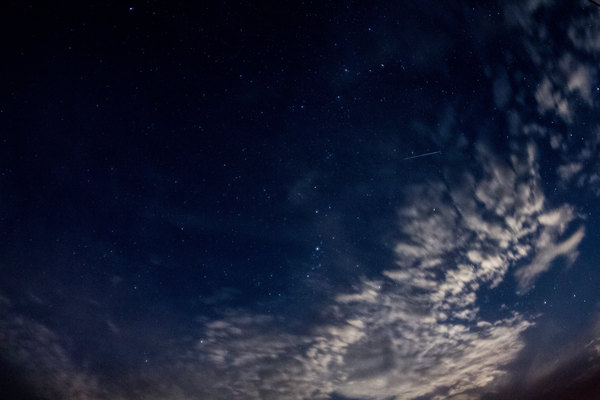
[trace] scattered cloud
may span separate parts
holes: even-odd
[[[398,240],[394,247],[396,262],[376,278],[363,278],[353,292],[336,294],[333,302],[324,308],[319,322],[309,322],[302,328],[293,329],[279,317],[240,310],[227,312],[217,320],[206,321],[197,336],[177,345],[172,345],[155,366],[149,366],[138,380],[149,383],[146,388],[106,388],[100,376],[92,376],[77,368],[53,333],[41,324],[16,317],[3,320],[1,330],[5,349],[18,365],[35,365],[39,390],[49,390],[59,398],[86,399],[126,398],[134,395],[159,398],[161,393],[177,399],[198,397],[282,399],[303,398],[326,399],[333,392],[346,396],[380,399],[394,397],[401,399],[428,395],[433,398],[472,394],[502,380],[509,364],[517,359],[525,344],[522,333],[535,324],[527,315],[507,309],[495,320],[482,319],[477,295],[482,288],[493,290],[508,276],[507,272],[529,259],[534,260],[516,270],[515,275],[522,290],[530,287],[558,255],[574,257],[585,230],[580,228],[566,239],[561,238],[578,217],[570,205],[548,208],[541,188],[536,149],[533,143],[506,159],[498,158],[488,146],[479,143],[475,149],[481,168],[480,174],[466,173],[457,180],[436,181],[415,185],[408,189],[404,204],[398,211]]]
[[[520,87],[512,87],[516,93],[529,93],[537,107],[538,116],[531,116],[528,106],[511,111],[508,117],[511,134],[516,132],[543,145],[549,144],[563,164],[557,168],[558,188],[570,190],[573,184],[578,188],[585,188],[600,197],[600,166],[597,149],[600,144],[597,122],[589,116],[595,106],[598,89],[597,81],[598,67],[592,62],[600,53],[600,24],[598,20],[598,7],[586,1],[580,1],[572,8],[573,14],[566,20],[567,42],[555,40],[551,32],[554,21],[549,15],[555,2],[532,1],[528,2],[508,2],[503,5],[507,26],[518,31],[522,38],[521,42],[522,48],[528,56],[532,67],[541,72],[533,77],[534,87],[529,79],[524,79],[524,72],[517,70],[512,71],[509,81],[522,83]],[[550,122],[538,129],[528,129],[532,126],[539,126],[539,115],[549,118]],[[498,77],[491,82],[495,101],[498,83],[501,79]],[[587,122],[581,124],[582,119]]]
[[[577,60],[569,53],[566,53],[559,62],[559,67],[566,78],[566,88],[568,93],[577,93],[584,99],[588,106],[593,106],[592,90],[595,79],[594,77],[596,72],[594,68],[582,62]]]
[[[574,253],[583,236],[583,228],[561,242],[557,242],[577,216],[568,204],[552,209],[546,206],[540,183],[535,145],[529,145],[523,152],[513,155],[508,162],[500,159],[486,146],[481,144],[476,148],[483,172],[479,179],[467,173],[455,184],[440,181],[415,185],[407,191],[405,205],[398,210],[399,240],[395,246],[396,267],[386,270],[379,279],[363,279],[354,292],[338,294],[333,304],[323,311],[328,323],[310,327],[302,334],[274,330],[270,327],[279,325],[272,317],[238,314],[207,324],[201,340],[182,362],[185,370],[194,375],[207,369],[216,370],[221,377],[212,382],[211,393],[221,393],[224,397],[245,394],[250,397],[271,398],[326,398],[332,391],[350,397],[385,398],[411,398],[427,395],[444,397],[468,393],[498,382],[506,373],[505,367],[517,358],[525,345],[522,333],[535,324],[526,315],[506,310],[504,316],[496,320],[485,320],[480,316],[477,295],[481,288],[494,288],[505,279],[508,270],[533,257],[535,263],[518,270],[523,278],[522,287],[531,284],[555,257]]]
[[[555,86],[548,76],[545,76],[535,93],[535,99],[537,102],[539,112],[543,114],[549,112],[553,112],[569,123],[572,121],[572,108],[564,94]]]
[[[517,270],[515,273],[521,291],[527,291],[530,287],[534,279],[540,274],[548,270],[553,260],[560,256],[568,256],[571,263],[576,259],[578,254],[575,250],[584,236],[584,228],[579,228],[574,234],[564,241],[560,243],[556,243],[552,242],[546,247],[540,249],[531,263]]]
[[[576,19],[573,19],[569,25],[567,32],[568,37],[577,50],[582,50],[589,54],[597,54],[600,50],[600,24],[597,11],[594,5],[589,4],[589,7],[592,8],[593,12],[588,12]]]
[[[569,181],[583,169],[583,164],[579,162],[572,162],[567,164],[559,166],[557,170],[557,173],[560,179],[564,181]]]
[[[41,398],[53,399],[58,398],[78,400],[86,400],[99,398],[100,389],[96,380],[83,372],[72,361],[57,335],[43,324],[12,312],[10,305],[6,303],[0,305],[3,316],[0,320],[0,348],[3,359],[7,364],[18,366],[23,374],[28,377],[28,390]]]

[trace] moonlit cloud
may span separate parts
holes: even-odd
[[[559,166],[557,172],[560,178],[564,181],[568,181],[574,177],[578,173],[582,170],[584,164],[576,162],[572,162],[565,165]]]
[[[552,7],[554,2],[507,3],[505,7],[509,24],[523,35],[523,45],[530,59],[531,64],[540,71],[532,94],[539,114],[554,121],[562,120],[568,127],[577,123],[597,105],[598,86],[595,82],[598,71],[596,64],[590,61],[596,59],[600,54],[600,25],[598,21],[598,8],[589,2],[581,1],[574,3],[581,7],[579,11],[570,16],[566,27],[568,42],[566,46],[560,46],[552,40],[547,24],[540,11]],[[557,174],[566,189],[573,182],[578,189],[587,188],[600,197],[600,166],[598,162],[598,147],[600,140],[597,126],[588,126],[583,125],[576,130],[557,129],[549,135],[550,145],[562,162],[557,169]],[[520,110],[512,119],[524,124],[521,131],[525,136],[539,140],[545,138],[532,131],[524,128],[530,125],[527,108]],[[521,74],[517,71],[514,76],[516,80]]]
[[[518,270],[524,286],[530,285],[555,257],[573,253],[583,236],[583,228],[556,247],[551,247],[576,217],[569,205],[548,209],[540,186],[535,147],[531,144],[523,153],[513,155],[509,163],[496,158],[487,146],[479,145],[478,152],[484,174],[479,180],[467,174],[457,186],[434,182],[413,186],[407,193],[405,204],[397,213],[401,239],[395,246],[396,266],[385,271],[378,280],[364,279],[354,292],[338,294],[334,304],[322,312],[329,317],[329,324],[315,326],[302,335],[267,328],[275,323],[271,318],[252,315],[234,315],[207,325],[203,338],[186,362],[186,369],[192,371],[206,363],[224,376],[212,390],[233,395],[244,393],[263,398],[323,398],[334,391],[350,397],[388,398],[410,398],[431,394],[445,387],[444,397],[490,386],[506,373],[504,367],[516,359],[525,345],[521,334],[534,324],[524,315],[514,312],[496,320],[483,320],[479,313],[477,294],[482,287],[493,289],[507,277],[507,271],[529,257],[534,257],[535,263]]]
[[[538,106],[538,110],[543,114],[551,112],[559,116],[567,123],[572,123],[574,116],[574,110],[577,97],[583,99],[587,106],[593,106],[592,88],[596,69],[574,57],[571,53],[565,53],[558,62],[558,67],[556,72],[552,74],[545,74],[535,93],[535,97]]]
[[[14,313],[9,301],[0,301],[0,347],[4,361],[12,365],[16,365],[23,369],[26,369],[22,372],[30,378],[29,390],[34,394],[48,399],[61,398],[66,399],[81,400],[98,399],[101,392],[97,380],[79,369],[72,360],[56,334],[46,326],[30,318]]]
[[[568,93],[576,93],[586,102],[588,106],[593,106],[592,90],[596,69],[582,62],[578,62],[569,52],[560,60],[559,65],[563,73],[567,79],[566,86]]]
[[[555,87],[553,82],[546,76],[535,93],[535,98],[537,102],[539,111],[543,114],[551,111],[561,117],[567,122],[572,122],[572,109],[567,99],[560,90]]]
[[[457,183],[434,181],[415,185],[407,189],[404,204],[397,210],[398,240],[394,247],[395,261],[376,279],[363,278],[353,292],[339,293],[323,311],[323,322],[307,326],[302,331],[290,330],[280,317],[231,310],[218,319],[206,322],[201,332],[186,345],[173,346],[161,359],[161,367],[168,367],[172,374],[162,375],[157,367],[149,367],[144,379],[156,379],[147,393],[171,393],[171,398],[183,399],[201,395],[224,399],[237,397],[269,399],[326,398],[334,392],[351,397],[407,399],[426,395],[435,398],[474,392],[498,383],[505,374],[507,365],[517,359],[525,344],[522,333],[535,324],[526,314],[507,310],[495,320],[483,319],[480,313],[478,295],[481,288],[492,290],[512,275],[507,272],[513,268],[521,290],[527,290],[558,256],[574,257],[584,234],[582,227],[566,238],[562,236],[578,217],[568,204],[549,209],[540,186],[536,147],[532,144],[507,159],[499,159],[486,145],[478,144],[476,153],[482,171],[478,178],[466,172]],[[39,358],[55,385],[56,392],[70,398],[102,399],[108,393],[115,399],[117,395],[147,392],[114,388],[113,392],[99,392],[97,380],[77,370],[46,328],[31,321],[26,329],[4,328],[15,348],[21,348],[19,362],[32,363],[31,357]],[[21,334],[34,331],[31,346]],[[519,264],[530,257],[534,260],[523,267]],[[34,350],[43,343],[45,350]]]
[[[519,288],[523,291],[527,291],[534,279],[540,274],[548,270],[553,260],[559,256],[568,256],[571,263],[575,260],[578,254],[575,250],[583,238],[585,229],[581,228],[570,237],[561,243],[549,243],[547,247],[541,248],[531,263],[517,270],[515,274],[519,283]]]

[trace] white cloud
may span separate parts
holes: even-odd
[[[551,111],[562,117],[567,122],[572,122],[572,112],[571,107],[567,99],[554,85],[550,79],[546,76],[541,83],[535,93],[535,99],[537,102],[539,112],[543,114]]]
[[[500,160],[485,146],[478,145],[477,156],[483,167],[480,179],[468,174],[457,184],[434,182],[414,186],[408,190],[405,205],[397,211],[401,238],[394,248],[397,262],[378,279],[363,279],[354,292],[336,295],[334,303],[322,311],[329,321],[309,328],[302,335],[272,328],[279,324],[274,317],[235,313],[206,325],[202,340],[182,358],[175,355],[186,379],[196,384],[195,391],[204,390],[218,398],[241,396],[266,399],[325,398],[334,391],[350,397],[389,398],[406,399],[426,395],[444,387],[449,389],[443,396],[455,395],[492,384],[504,375],[507,364],[516,359],[524,345],[521,333],[533,325],[524,315],[512,312],[496,320],[487,321],[480,318],[477,294],[482,287],[493,288],[502,282],[510,268],[532,256],[536,261],[532,267],[520,269],[524,287],[531,284],[551,260],[560,255],[572,254],[583,236],[583,229],[553,247],[575,217],[573,210],[568,204],[551,210],[547,208],[540,184],[535,147],[531,144],[508,162]],[[207,378],[203,371],[214,371],[214,378]]]
[[[534,279],[540,274],[548,270],[553,260],[560,256],[570,256],[570,261],[573,262],[577,256],[576,249],[583,238],[585,232],[584,228],[580,228],[572,235],[567,239],[560,243],[549,242],[545,247],[539,249],[533,261],[529,264],[517,270],[515,273],[521,291],[527,291],[530,287]]]
[[[532,94],[529,80],[520,88],[523,92],[530,93],[535,101],[539,114],[559,117],[570,126],[574,121],[589,120],[589,111],[593,111],[596,101],[598,67],[589,60],[596,59],[600,52],[600,23],[598,17],[598,8],[587,2],[580,1],[581,8],[573,8],[574,14],[564,18],[569,43],[553,41],[549,33],[553,28],[551,19],[541,18],[537,13],[543,3],[533,2],[507,2],[504,6],[508,26],[518,29],[522,38],[521,44],[528,55],[532,64],[541,71],[534,89]],[[545,136],[550,139],[550,147],[557,152],[562,164],[557,169],[557,175],[560,180],[558,187],[566,190],[573,181],[580,188],[586,188],[600,197],[600,166],[598,162],[597,151],[600,140],[597,127],[583,123],[574,131],[570,129],[566,131],[558,127],[548,135],[541,135],[539,130],[528,129],[532,123],[537,125],[528,114],[527,108],[517,110],[518,115],[510,115],[510,121],[514,122],[509,132],[521,132],[524,136],[541,142]],[[523,75],[521,71],[515,71],[513,81],[518,82],[517,78]],[[518,129],[515,125],[522,124],[522,130]],[[552,126],[547,126],[540,129],[547,130]],[[551,1],[543,6],[552,6]],[[558,122],[552,117],[552,124]]]
[[[578,162],[572,162],[567,164],[559,166],[557,170],[557,173],[561,180],[566,181],[570,180],[583,169],[583,164]]]
[[[566,55],[561,61],[561,65],[563,72],[567,77],[567,90],[571,93],[576,92],[586,101],[589,106],[593,106],[592,89],[595,78],[595,70],[589,66],[575,61],[571,55]]]
[[[538,217],[538,221],[543,225],[549,226],[558,227],[559,235],[563,233],[567,226],[574,218],[574,211],[572,207],[566,204],[561,207],[550,211],[546,213],[542,214]]]

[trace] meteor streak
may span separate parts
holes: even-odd
[[[441,154],[441,151],[434,151],[436,152],[431,152],[418,155],[404,158],[404,160],[408,160],[422,157],[429,156],[437,154]]]

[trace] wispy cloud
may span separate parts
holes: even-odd
[[[395,261],[377,278],[363,278],[352,292],[338,293],[315,322],[309,322],[301,329],[293,329],[281,318],[242,310],[231,310],[218,319],[206,322],[199,333],[185,342],[173,344],[136,379],[147,384],[146,388],[100,385],[101,378],[79,370],[69,358],[55,335],[39,323],[14,317],[3,320],[3,342],[14,350],[15,363],[40,366],[39,388],[53,381],[50,390],[63,398],[97,399],[141,396],[157,399],[163,394],[179,399],[199,397],[280,399],[325,398],[334,392],[353,397],[405,399],[426,395],[436,398],[479,390],[496,382],[506,374],[506,366],[517,358],[525,345],[522,333],[534,324],[526,315],[508,310],[496,320],[485,320],[480,315],[478,293],[481,288],[495,289],[508,275],[508,271],[528,259],[534,260],[515,272],[522,291],[529,287],[557,256],[574,256],[585,231],[582,227],[566,239],[561,238],[577,217],[570,205],[548,208],[541,188],[536,149],[532,144],[505,160],[498,158],[487,145],[478,144],[476,156],[481,168],[477,175],[465,172],[458,180],[435,181],[415,185],[407,189],[404,205],[397,212],[398,239],[394,247]]]
[[[516,129],[529,138],[537,140],[541,143],[547,140],[561,162],[557,169],[560,187],[568,189],[573,183],[578,188],[586,188],[600,197],[600,166],[598,154],[599,140],[597,122],[588,117],[598,103],[596,94],[598,90],[594,77],[598,74],[598,67],[590,61],[600,56],[600,23],[598,23],[598,8],[587,1],[580,1],[572,9],[574,14],[569,16],[566,28],[568,41],[553,42],[549,18],[543,17],[542,10],[552,8],[555,2],[533,2],[508,2],[503,5],[508,24],[518,30],[522,37],[522,45],[529,58],[530,64],[541,72],[533,78],[536,86],[531,86],[529,79],[520,89],[535,102],[539,115],[550,118],[553,122],[543,129],[545,133],[540,135],[540,131],[527,129],[532,118],[527,107],[516,110],[511,120],[518,121]],[[575,130],[569,128],[563,129],[559,126],[550,126],[561,121],[566,127],[571,127],[583,119],[587,121]],[[521,71],[515,71],[512,76],[514,82],[518,82],[523,75]],[[494,91],[497,81],[503,77],[499,73],[493,83]]]
[[[336,392],[352,397],[385,398],[391,397],[410,398],[436,393],[443,397],[488,386],[505,374],[506,365],[517,358],[525,344],[521,334],[534,324],[524,315],[511,311],[498,320],[483,320],[479,313],[477,294],[482,287],[494,288],[505,279],[510,268],[531,257],[538,260],[535,271],[522,286],[531,284],[553,258],[573,252],[583,236],[583,228],[550,251],[550,247],[577,217],[569,205],[549,210],[540,186],[535,147],[531,144],[522,154],[515,154],[508,163],[496,157],[487,146],[479,145],[477,150],[483,173],[479,179],[468,173],[455,185],[439,181],[414,186],[407,191],[405,205],[398,210],[399,240],[395,246],[396,266],[386,270],[379,279],[364,279],[354,292],[337,294],[335,303],[322,311],[329,322],[311,326],[302,334],[271,328],[280,324],[273,317],[234,313],[224,319],[207,324],[202,338],[181,362],[192,376],[209,367],[221,376],[209,384],[213,393],[220,393],[225,397],[245,394],[257,398],[326,398],[329,393]],[[523,276],[532,271],[531,267],[520,269]]]
[[[46,326],[30,318],[14,313],[9,303],[1,302],[0,311],[3,316],[0,320],[0,353],[8,364],[18,366],[22,374],[26,376],[28,389],[36,396],[51,399],[58,398],[80,400],[96,399],[101,392],[97,380],[81,371],[72,360],[56,334]]]
[[[579,228],[572,236],[560,243],[551,243],[546,247],[540,249],[531,263],[517,270],[515,274],[518,280],[520,290],[525,291],[529,289],[534,279],[540,274],[548,270],[553,260],[560,256],[568,256],[572,263],[578,254],[575,250],[583,238],[585,232],[584,228]]]

